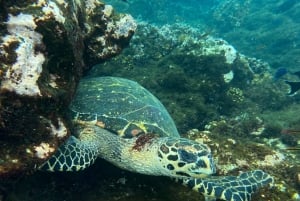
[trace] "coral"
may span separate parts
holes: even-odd
[[[269,166],[273,167],[282,163],[285,158],[285,157],[282,153],[276,152],[273,153],[268,155],[267,154],[264,158],[264,160],[258,160],[254,162],[260,167],[264,167]]]
[[[45,56],[41,53],[36,51],[35,47],[43,44],[42,41],[42,35],[34,30],[37,26],[32,15],[24,14],[20,13],[19,15],[15,16],[9,15],[9,19],[6,23],[7,25],[7,29],[9,34],[3,37],[3,42],[0,46],[1,52],[5,57],[9,56],[5,49],[10,49],[12,44],[13,44],[18,46],[15,52],[17,58],[15,63],[11,66],[7,65],[5,70],[6,72],[2,79],[1,84],[1,90],[5,89],[16,93],[20,95],[37,95],[41,96],[41,93],[37,83],[37,81],[41,74],[42,70],[42,66],[45,61]]]
[[[260,196],[256,195],[255,196],[260,197],[260,200],[278,200],[273,198],[274,196],[287,200],[293,200],[298,197],[297,190],[297,186],[299,170],[299,165],[294,164],[296,159],[294,154],[289,154],[280,150],[276,150],[264,144],[262,140],[257,138],[255,141],[251,138],[235,136],[235,132],[231,134],[223,131],[224,123],[229,127],[236,127],[232,125],[230,120],[219,122],[213,122],[205,128],[207,129],[201,131],[194,129],[187,132],[187,137],[206,144],[211,148],[217,167],[217,175],[239,174],[241,172],[251,169],[263,169],[265,170],[276,178],[273,190],[260,191]],[[219,129],[213,129],[213,127],[218,127],[223,126]],[[234,137],[234,140],[230,137]]]
[[[115,22],[114,30],[112,36],[116,39],[125,38],[127,37],[136,30],[137,25],[134,20],[130,15],[123,15],[119,20]]]
[[[67,106],[72,98],[78,82],[84,71],[90,68],[93,63],[98,63],[117,54],[127,45],[135,30],[136,24],[131,16],[114,14],[111,6],[106,6],[98,0],[78,0],[74,1],[56,0],[40,0],[36,1],[0,1],[0,18],[1,23],[0,44],[0,143],[5,145],[0,147],[0,177],[19,173],[23,171],[32,171],[49,157],[64,141],[70,133],[70,125],[65,113]]]
[[[247,90],[253,86],[252,83],[253,79],[257,74],[255,69],[259,69],[264,72],[267,70],[264,62],[242,55],[231,45],[223,39],[213,37],[203,31],[186,25],[180,24],[155,26],[141,21],[132,40],[132,45],[124,51],[124,54],[102,65],[96,67],[88,74],[94,76],[109,75],[127,77],[135,80],[139,82],[148,89],[152,90],[155,94],[165,105],[171,113],[177,124],[180,131],[185,131],[189,128],[203,128],[211,119],[216,118],[220,115],[233,115],[241,109],[245,109],[243,103],[248,101],[256,92],[249,95]],[[180,91],[180,93],[174,93],[174,91]],[[97,52],[103,51],[103,48]]]
[[[225,84],[226,83],[227,83],[231,82],[234,77],[234,74],[232,70],[231,70],[227,73],[223,74]]]
[[[243,91],[241,89],[234,87],[230,87],[226,93],[226,95],[230,97],[234,103],[235,102],[240,103],[244,101],[245,97],[244,98]]]
[[[56,149],[52,147],[47,143],[42,142],[40,145],[34,147],[35,155],[37,157],[43,159],[47,159],[55,150]]]
[[[47,1],[49,2],[45,2],[42,8],[42,12],[43,11],[45,15],[43,16],[44,20],[48,18],[48,19],[52,17],[53,16],[57,22],[61,23],[61,24],[65,23],[65,17],[63,15],[62,11],[58,6],[57,4],[52,1]]]
[[[169,72],[168,72],[161,78],[160,85],[164,88],[171,91],[183,91],[187,90],[188,82],[188,78],[184,73],[180,71],[173,70]]]
[[[268,122],[270,123],[265,123],[264,129],[265,128],[262,134],[263,137],[270,138],[279,137],[281,134],[282,127],[278,124],[274,122]]]
[[[103,11],[103,15],[104,13],[103,17],[105,18],[109,18],[113,13],[113,7],[110,5],[105,5]]]
[[[110,6],[104,6],[101,11],[102,15],[102,19],[105,26],[94,27],[89,29],[95,29],[90,33],[93,37],[89,39],[85,55],[88,60],[93,64],[99,63],[99,61],[106,59],[117,54],[121,51],[123,47],[127,46],[131,37],[135,31],[137,26],[134,20],[130,15],[126,14],[124,15],[120,15],[118,19],[110,18],[113,12],[113,8]]]
[[[205,55],[216,54],[222,54],[224,55],[226,59],[226,63],[231,64],[234,62],[237,57],[237,52],[234,47],[228,44],[225,40],[211,38],[205,41],[210,45],[207,47],[203,49]]]
[[[238,2],[234,0],[230,0],[222,2],[214,9],[213,14],[214,21],[224,24],[225,21],[227,26],[228,25],[227,29],[229,28],[236,27],[240,27],[244,21],[249,12],[251,0],[247,0],[242,2]]]
[[[84,7],[86,15],[84,16],[87,18],[94,17],[92,16],[96,13],[94,13],[97,9],[99,7],[103,5],[104,4],[100,1],[94,0],[85,0],[81,2],[80,1],[76,1],[76,2],[78,5],[78,7],[82,7],[82,4],[86,5]]]
[[[60,119],[58,119],[58,125],[56,126],[51,123],[50,125],[51,129],[51,134],[56,137],[60,138],[64,138],[67,137],[67,129],[62,120]]]
[[[270,68],[269,64],[261,60],[244,55],[239,52],[232,54],[232,63],[227,60],[221,47],[230,46],[230,44],[221,39],[217,39],[205,34],[200,30],[183,25],[173,25],[155,26],[142,22],[138,27],[130,47],[124,50],[123,54],[102,65],[96,66],[89,74],[90,76],[109,75],[126,77],[139,82],[154,93],[165,105],[175,121],[180,133],[198,142],[208,144],[211,149],[217,165],[217,175],[235,174],[252,169],[263,169],[275,177],[276,185],[281,182],[286,191],[282,192],[276,188],[271,191],[264,189],[257,195],[255,200],[290,200],[295,193],[297,186],[290,181],[295,181],[295,174],[289,174],[288,170],[292,167],[299,167],[298,153],[289,157],[280,141],[280,132],[282,128],[299,125],[299,107],[295,99],[290,99],[284,94],[283,87],[279,87],[275,84],[269,72]],[[282,112],[273,113],[281,108],[285,108]]]

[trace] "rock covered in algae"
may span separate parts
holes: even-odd
[[[196,28],[181,24],[156,26],[143,22],[141,22],[132,40],[132,45],[124,51],[124,53],[104,64],[94,68],[88,73],[92,76],[108,75],[126,77],[135,80],[154,93],[163,103],[171,114],[175,121],[180,133],[192,128],[201,128],[210,120],[222,115],[231,115],[235,112],[239,113],[241,108],[244,109],[250,95],[247,92],[256,77],[260,78],[269,68],[268,64],[255,58],[251,58],[242,54],[226,41],[212,36],[208,33]],[[126,65],[126,69],[121,67]]]
[[[78,81],[82,74],[92,64],[101,62],[117,54],[127,45],[135,30],[136,25],[132,17],[128,15],[115,15],[112,7],[95,0],[79,0],[75,1],[61,0],[37,0],[35,1],[0,1],[1,12],[0,17],[0,110],[0,177],[13,174],[23,170],[30,170],[35,168],[50,156],[65,139],[69,135],[68,123],[65,119],[64,113],[73,95]]]

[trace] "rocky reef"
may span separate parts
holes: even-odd
[[[142,20],[162,25],[164,24],[185,23],[209,32],[226,40],[245,54],[252,57],[260,58],[269,63],[271,68],[286,67],[295,71],[299,70],[299,61],[298,56],[300,51],[299,47],[300,41],[299,33],[300,29],[299,23],[300,9],[300,2],[296,0],[265,0],[263,5],[259,0],[205,0],[199,1],[195,0],[183,1],[175,1],[161,0],[155,3],[145,0],[131,0],[129,5],[122,1],[106,0],[120,10],[131,13],[134,17],[138,17]],[[140,7],[145,7],[150,8],[144,10]]]
[[[273,81],[270,65],[262,60],[245,55],[225,40],[212,36],[211,32],[181,24],[156,26],[140,21],[129,48],[125,49],[122,54],[107,61],[104,60],[120,51],[127,43],[136,26],[129,15],[114,16],[110,6],[99,3],[96,7],[89,1],[85,1],[75,9],[78,16],[85,12],[93,16],[96,12],[87,12],[100,6],[100,24],[90,24],[81,22],[90,22],[96,18],[78,18],[75,24],[67,23],[69,28],[62,32],[51,34],[57,27],[50,23],[51,30],[36,27],[27,40],[39,39],[43,45],[37,45],[33,54],[28,55],[32,60],[44,58],[41,74],[36,81],[38,87],[33,88],[34,95],[18,94],[14,88],[1,88],[1,119],[1,154],[1,168],[5,165],[22,164],[31,169],[55,150],[53,140],[62,141],[69,132],[67,122],[63,112],[72,96],[77,81],[87,66],[104,61],[87,72],[87,76],[118,76],[137,81],[154,94],[162,101],[170,113],[183,136],[209,145],[217,165],[217,175],[236,175],[244,171],[262,169],[272,175],[275,180],[273,187],[260,189],[251,199],[263,201],[299,200],[300,185],[299,146],[300,137],[299,96],[287,97],[288,87],[283,81]],[[130,200],[138,201],[150,200],[206,200],[203,196],[165,178],[134,174],[121,170],[99,159],[96,164],[84,171],[72,173],[52,173],[38,172],[33,175],[23,177],[12,189],[0,185],[0,199],[15,200]],[[7,48],[3,44],[0,59],[12,59],[11,66],[17,62],[18,45]],[[2,43],[9,33],[8,20],[26,12],[7,12],[2,19],[3,35]],[[8,75],[9,64],[4,63],[1,84],[8,82]],[[41,0],[34,4],[30,4],[33,8],[38,5],[49,8]],[[53,47],[49,40],[43,40],[46,36],[51,38],[59,44]],[[13,160],[11,152],[19,158],[26,156],[21,162]],[[16,152],[12,152],[11,142],[21,148]],[[13,57],[1,56],[12,48]],[[79,37],[82,43],[71,43],[72,39]],[[215,11],[228,10],[226,4]],[[38,111],[40,119],[30,118]],[[98,35],[90,30],[102,28]],[[245,20],[237,14],[236,20]],[[281,132],[286,128],[292,128],[286,131],[286,135]],[[65,41],[58,40],[57,36],[62,36]],[[234,26],[239,26],[238,22],[232,21]],[[82,11],[84,4],[89,10]],[[231,11],[238,14],[239,8]],[[18,8],[26,4],[19,2]],[[36,77],[30,77],[29,81],[34,81]],[[1,3],[5,8],[9,8],[7,4]],[[26,90],[26,85],[18,89]],[[233,5],[230,0],[228,5]]]
[[[286,86],[272,82],[272,77],[269,64],[261,60],[243,55],[226,41],[220,38],[213,37],[208,33],[203,30],[180,24],[166,25],[158,27],[145,23],[140,23],[130,46],[122,54],[108,62],[93,68],[89,73],[90,76],[111,75],[125,77],[136,80],[152,92],[163,102],[174,119],[180,131],[184,132],[191,128],[195,128],[202,129],[210,120],[224,116],[230,116],[239,115],[241,111],[246,112],[253,113],[265,110],[265,107],[276,109],[280,109],[285,105],[291,103],[293,100],[286,97],[287,90],[281,90]],[[253,107],[246,108],[245,105],[253,104]],[[254,107],[257,103],[262,107]]]
[[[0,1],[0,115],[0,177],[5,177],[26,170],[34,170],[54,152],[70,133],[68,123],[64,113],[74,93],[78,81],[84,72],[96,63],[100,63],[120,53],[123,48],[127,46],[136,28],[135,22],[131,16],[126,14],[115,14],[112,7],[96,0],[38,0],[34,1]]]
[[[300,133],[299,128],[300,119],[298,114],[300,110],[296,103],[299,102],[299,96],[287,97],[288,87],[283,81],[274,81],[269,64],[261,60],[244,55],[226,41],[212,36],[208,33],[192,27],[180,24],[156,26],[146,23],[140,23],[129,47],[120,55],[103,64],[97,65],[89,72],[89,76],[111,75],[130,78],[139,82],[157,96],[164,104],[174,119],[179,130],[184,136],[209,145],[217,162],[218,175],[238,174],[243,171],[254,169],[263,169],[275,177],[275,184],[272,190],[262,189],[260,193],[256,194],[254,200],[299,200],[299,151],[292,152],[288,150],[290,146],[299,146]],[[281,131],[287,128],[294,128],[298,134],[283,135]]]

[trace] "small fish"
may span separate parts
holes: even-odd
[[[287,128],[286,129],[282,129],[281,132],[282,136],[281,137],[281,142],[288,146],[288,147],[284,149],[289,150],[300,150],[300,147],[298,143],[300,131],[299,129]]]
[[[300,147],[289,147],[284,150],[291,151],[299,151],[300,149]]]
[[[289,85],[290,87],[289,93],[288,94],[289,96],[293,96],[293,95],[297,94],[297,92],[300,88],[300,82],[293,82],[285,80],[285,83]]]
[[[286,68],[282,67],[280,68],[278,68],[274,74],[273,77],[274,80],[276,81],[281,78],[288,73],[288,70]]]
[[[281,132],[281,134],[300,134],[300,130],[294,129],[282,129]]]

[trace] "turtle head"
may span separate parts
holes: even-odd
[[[200,178],[208,176],[206,175],[214,174],[216,171],[215,165],[213,161],[209,147],[203,144],[197,142],[182,138],[166,138],[166,141],[160,145],[159,152],[158,150],[158,155],[162,164],[166,171],[168,171],[170,176],[182,178],[187,177]]]

